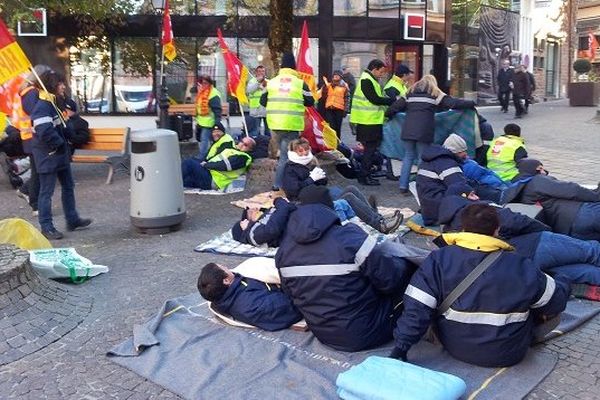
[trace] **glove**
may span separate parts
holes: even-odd
[[[326,174],[325,173],[321,168],[317,167],[310,172],[309,177],[315,182],[326,178]]]
[[[395,347],[394,348],[389,356],[389,358],[392,358],[401,360],[405,362],[407,361],[407,357],[406,356],[407,352],[404,350],[399,349],[401,348]]]

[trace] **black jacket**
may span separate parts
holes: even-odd
[[[289,161],[285,164],[283,176],[282,188],[285,193],[288,200],[293,201],[297,200],[300,192],[304,187],[312,185],[327,185],[327,178],[316,181],[309,177],[311,169],[307,166]]]
[[[239,241],[243,243],[258,246],[265,244],[269,247],[279,247],[280,242],[287,225],[288,220],[291,213],[296,210],[296,206],[292,203],[290,203],[282,198],[277,198],[274,202],[274,206],[257,221],[250,222],[246,230],[242,231]],[[242,219],[246,219],[246,211],[243,212]]]
[[[507,202],[519,202],[527,204],[533,204],[540,202],[543,208],[540,219],[545,223],[551,227],[554,232],[566,234],[570,234],[573,221],[574,221],[581,206],[585,202],[600,202],[600,191],[587,189],[573,182],[560,181],[553,177],[542,175],[536,175],[516,186],[509,188],[504,195]],[[521,178],[527,178],[522,175]]]
[[[401,138],[404,140],[412,140],[430,144],[434,142],[435,121],[434,119],[435,113],[450,109],[465,109],[474,108],[475,104],[473,101],[454,98],[448,95],[443,95],[436,98],[427,93],[419,92],[413,92],[408,94],[407,98],[401,98],[394,102],[386,113],[389,118],[399,112],[406,112],[406,118],[402,130]]]
[[[515,72],[513,78],[513,85],[514,83],[513,92],[513,96],[517,96],[526,98],[530,95],[531,91],[531,86],[528,74],[525,72]]]
[[[508,70],[500,69],[498,72],[497,80],[498,86],[498,91],[501,92],[508,92],[511,90],[509,84],[512,80],[514,74],[514,70],[511,68],[506,69]]]
[[[89,126],[88,122],[84,119],[78,114],[70,116],[66,123],[67,130],[66,128],[67,139],[73,148],[75,149],[79,148],[89,142],[90,138],[90,133]]]
[[[379,245],[359,227],[351,223],[341,226],[338,217],[332,209],[320,204],[301,205],[291,216],[275,258],[280,274],[284,291],[290,295],[295,305],[303,315],[311,331],[323,343],[341,351],[358,351],[374,347],[391,340],[394,322],[392,295],[402,294],[416,266],[402,258],[389,256],[393,251],[387,247],[395,244],[385,242]],[[323,269],[341,265],[348,270],[344,273],[335,275],[314,275],[307,271],[294,276],[288,267],[301,266],[314,269],[322,273]]]

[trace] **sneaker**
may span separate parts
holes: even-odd
[[[398,209],[391,218],[382,218],[378,229],[381,233],[386,234],[391,233],[399,227],[403,220],[403,216]]]
[[[42,231],[43,236],[50,240],[58,240],[63,238],[63,234],[59,231],[55,229],[53,229],[49,231]]]
[[[18,197],[23,199],[26,200],[29,204],[29,196],[21,191],[20,190],[16,190],[16,193]]]
[[[88,226],[92,223],[92,219],[86,218],[80,218],[77,222],[73,224],[67,223],[67,230],[69,231],[73,231],[79,228],[83,228]]]

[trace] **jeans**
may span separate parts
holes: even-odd
[[[40,189],[40,183],[39,178],[33,157],[33,155],[29,155],[30,163],[30,169],[31,173],[30,178],[28,181],[28,188],[29,204],[33,210],[38,210],[38,200]]]
[[[586,284],[600,286],[600,268],[590,264],[572,264],[555,267],[545,271],[551,275],[560,275],[571,283],[580,284]]]
[[[600,202],[595,202],[593,203],[583,203],[573,222],[571,229],[571,236],[584,240],[600,240]]]
[[[498,99],[500,103],[501,107],[501,110],[508,110],[509,103],[510,91],[505,91],[507,92],[499,92],[498,95]]]
[[[542,232],[540,238],[533,260],[536,265],[541,269],[545,271],[552,268],[562,266],[573,264],[589,264],[598,268],[600,267],[600,243],[596,241],[588,241],[576,239],[569,236],[550,232]]]
[[[80,218],[76,210],[76,206],[74,192],[74,185],[70,165],[53,173],[38,173],[40,185],[38,204],[39,215],[38,216],[39,222],[42,232],[46,232],[55,230],[52,218],[52,206],[51,202],[54,191],[57,177],[61,185],[61,197],[63,210],[67,223],[73,225],[77,223]]]
[[[288,157],[287,155],[289,144],[292,140],[300,138],[300,132],[295,131],[291,131],[273,130],[272,133],[272,138],[279,149],[279,160],[276,169],[274,186],[281,189],[282,185],[283,177],[285,165],[288,161]]]
[[[342,199],[337,200],[333,201],[335,211],[341,222],[346,221],[356,216],[351,206],[346,200]]]
[[[379,229],[382,218],[382,216],[370,206],[364,195],[357,187],[351,185],[343,189],[340,194],[338,189],[333,186],[330,190],[332,197],[336,200],[340,199],[342,200],[346,200],[360,219],[370,226],[376,229]]]
[[[408,188],[412,166],[414,163],[415,159],[418,160],[417,164],[420,164],[421,160],[421,155],[424,149],[428,144],[423,142],[419,142],[412,140],[403,140],[403,146],[405,151],[404,155],[404,159],[402,161],[402,166],[401,173],[399,181],[399,185],[400,189],[404,190],[408,189]]]
[[[209,171],[201,165],[197,160],[193,159],[187,159],[182,162],[181,168],[182,170],[183,186],[187,188],[197,188],[206,190],[212,189],[212,177]]]
[[[265,117],[255,117],[248,115],[246,118],[247,128],[250,136],[254,138],[261,135],[261,131],[260,126],[261,128],[261,123],[264,124],[264,131],[262,135],[266,136],[270,136],[270,132]]]
[[[205,161],[212,141],[212,129],[208,127],[203,127],[197,126],[196,135],[196,139],[199,145],[199,161]]]

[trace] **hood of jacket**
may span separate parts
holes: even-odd
[[[491,252],[499,250],[514,250],[514,248],[509,244],[501,240],[491,236],[469,232],[462,232],[458,233],[447,233],[442,235],[443,240],[449,245],[456,245],[468,249],[486,252]]]
[[[429,162],[437,158],[444,157],[450,157],[456,160],[456,158],[452,152],[440,145],[434,144],[428,146],[423,150],[422,157],[423,161]]]
[[[442,202],[440,203],[440,207],[439,211],[438,220],[440,224],[451,224],[452,222],[458,215],[461,210],[468,205],[476,203],[462,196],[456,195],[451,195],[443,198]]]
[[[287,229],[295,242],[303,244],[310,243],[319,240],[333,225],[340,225],[339,218],[333,209],[321,204],[308,204],[297,207],[299,208],[291,214]]]

